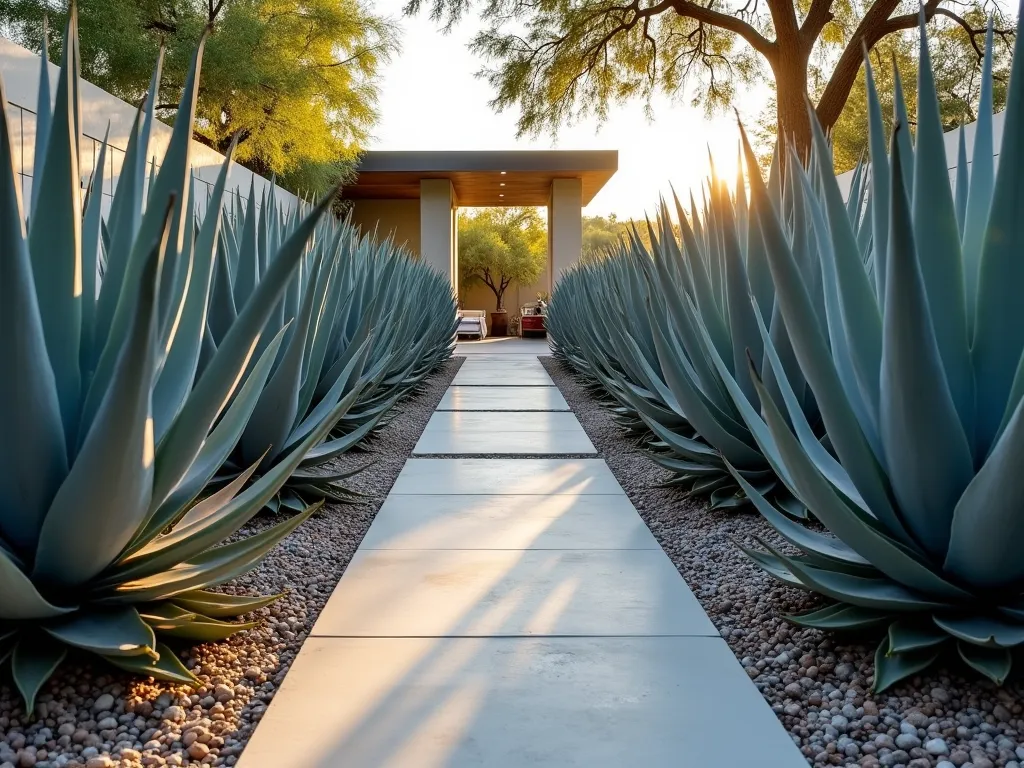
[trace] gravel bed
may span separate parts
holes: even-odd
[[[790,625],[781,616],[816,607],[818,598],[772,580],[741,553],[736,542],[755,546],[754,535],[783,546],[771,527],[754,512],[711,512],[702,500],[688,500],[677,490],[658,486],[670,475],[651,461],[616,425],[609,410],[592,397],[572,372],[549,357],[540,358],[601,455],[741,663],[811,765],[902,766],[906,768],[1021,768],[1024,764],[1024,686],[1017,680],[999,688],[956,663],[934,668],[880,694],[872,694],[874,652],[879,636],[855,640]],[[727,702],[721,702],[723,718],[728,718]],[[742,723],[735,723],[738,737],[742,735]]]
[[[422,391],[399,404],[396,415],[372,440],[365,451],[350,452],[335,463],[339,467],[370,466],[349,481],[349,486],[371,496],[361,505],[328,505],[289,536],[255,570],[223,587],[227,591],[250,594],[287,593],[283,598],[251,617],[260,625],[220,643],[181,649],[181,658],[203,683],[199,689],[138,680],[81,656],[65,662],[37,698],[35,718],[26,717],[19,698],[6,679],[0,682],[0,768],[137,768],[141,766],[181,766],[234,765],[374,517],[463,359],[448,360],[425,384]],[[259,532],[282,518],[263,513],[244,527],[242,534]]]

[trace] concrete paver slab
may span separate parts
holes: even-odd
[[[392,489],[391,494],[431,495],[436,494],[504,494],[508,495],[539,494],[547,495],[556,494],[624,494],[605,462],[599,459],[548,459],[542,458],[504,459],[463,458],[447,459],[414,458],[407,461]]]
[[[685,635],[718,636],[717,631],[663,550],[358,550],[311,631],[311,636],[464,636],[626,636]]]
[[[452,386],[446,392],[438,406],[438,411],[570,411],[567,402],[555,386],[537,387],[504,386],[491,388],[478,386],[472,387]]]
[[[414,456],[441,455],[488,455],[492,454],[534,456],[594,455],[598,452],[584,432],[557,431],[545,432],[488,432],[480,430],[471,432],[441,431],[424,432],[413,451]]]
[[[539,455],[596,454],[596,450],[572,412],[480,412],[438,411],[433,414],[413,451],[414,455],[437,454],[506,454]]]
[[[425,431],[466,433],[478,431],[489,431],[492,435],[508,431],[525,432],[584,432],[574,414],[570,412],[481,412],[435,411],[429,419]]]
[[[553,386],[553,381],[543,368],[524,367],[518,370],[510,367],[490,368],[483,366],[468,368],[464,366],[456,375],[452,383],[453,386],[485,386],[490,387],[513,386],[517,387],[530,386]]]
[[[239,768],[525,768],[752,768],[807,768],[805,761],[721,638],[679,637],[613,638],[308,639],[240,760]]]
[[[414,496],[392,495],[383,503],[359,549],[661,549],[627,497],[619,495],[564,495],[494,495],[484,496],[462,495]]]

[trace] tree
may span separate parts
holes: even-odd
[[[397,35],[389,20],[372,14],[361,0],[78,0],[83,77],[130,103],[139,103],[145,94],[162,43],[166,47],[157,112],[162,120],[173,121],[189,60],[206,26],[213,25],[205,48],[194,138],[222,152],[238,134],[237,160],[258,173],[282,175],[282,183],[300,191],[318,193],[333,185],[353,167],[358,152],[377,118],[376,107],[378,71],[397,48]],[[18,43],[39,51],[45,15],[52,26],[65,23],[66,0],[0,0],[0,24]],[[50,39],[51,58],[59,61],[61,41]]]
[[[597,216],[584,216],[582,220],[582,241],[581,260],[588,261],[596,261],[604,258],[607,254],[615,249],[625,236],[625,230],[622,222],[619,222],[614,212],[609,217]]]
[[[871,50],[889,35],[917,27],[919,5],[911,0],[737,0],[575,0],[484,0],[482,14],[487,26],[473,38],[472,48],[493,64],[482,72],[495,90],[494,109],[520,108],[519,133],[534,134],[589,113],[604,118],[611,104],[639,97],[648,109],[656,91],[677,95],[685,84],[695,85],[693,101],[709,110],[730,106],[738,87],[770,78],[776,86],[776,125],[801,148],[809,147],[810,129],[806,107],[812,56],[827,63],[828,78],[816,97],[816,112],[823,126],[830,129],[839,118],[862,65],[864,49]],[[960,0],[928,0],[922,8],[929,21],[941,16],[957,23],[977,42],[985,31],[955,10],[965,6]],[[429,0],[431,17],[450,28],[467,12],[473,0]],[[425,0],[407,0],[406,13],[417,13]],[[1001,35],[1011,34],[999,21]]]
[[[980,96],[981,69],[972,38],[957,24],[938,24],[930,36],[931,56],[944,130],[948,131],[977,120],[976,106]],[[891,129],[894,93],[893,60],[897,65],[900,73],[911,122],[916,114],[918,49],[917,35],[892,35],[872,52],[872,68],[887,128]],[[862,68],[855,82],[848,102],[832,129],[832,137],[836,171],[841,172],[852,169],[867,151],[867,94],[865,73]],[[1005,106],[1012,51],[1004,38],[996,37],[994,41],[994,61],[993,102],[995,111],[1001,111]],[[984,25],[984,18],[976,12],[964,14],[970,23]]]
[[[967,34],[961,26],[941,17],[930,28],[929,41],[933,71],[944,129],[948,131],[977,120],[976,108],[980,95],[981,70],[980,43]],[[891,34],[871,51],[872,70],[886,128],[890,131],[894,109],[895,87],[894,67],[899,71],[912,130],[916,114],[919,34],[915,31]],[[859,72],[843,110],[831,131],[835,170],[840,173],[852,169],[867,151],[867,96],[866,73],[863,67]],[[1012,53],[1009,39],[996,35],[993,48],[994,70],[993,106],[996,113],[1004,108]],[[776,141],[775,108],[773,99],[759,119],[755,132],[760,148],[759,159],[764,169],[769,166]],[[811,99],[819,95],[828,77],[815,65],[811,71]],[[978,8],[963,14],[970,24],[983,26],[986,20]]]
[[[458,242],[460,283],[467,287],[478,282],[484,284],[495,294],[497,312],[504,311],[504,293],[513,281],[521,285],[533,283],[543,272],[547,259],[546,225],[536,208],[524,207],[480,208],[476,213],[462,216],[459,221]]]

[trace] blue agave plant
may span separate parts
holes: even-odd
[[[1024,189],[1024,42],[1016,40],[998,172],[993,169],[991,30],[969,182],[962,144],[955,192],[949,181],[938,106],[922,19],[916,143],[899,113],[888,157],[874,87],[869,88],[871,198],[864,215],[872,231],[867,269],[828,162],[828,146],[815,121],[816,174],[794,167],[815,232],[827,285],[825,323],[816,313],[776,209],[759,175],[751,173],[752,211],[761,223],[778,302],[799,366],[819,405],[830,448],[815,439],[789,391],[781,409],[751,368],[762,411],[742,407],[746,422],[786,484],[833,536],[801,527],[785,517],[739,474],[735,475],[765,517],[800,553],[795,555],[767,546],[747,553],[776,579],[827,596],[829,607],[791,619],[798,624],[832,630],[886,629],[876,655],[875,687],[881,690],[931,664],[948,648],[997,684],[1010,673],[1014,652],[1024,644],[1024,564],[1018,546],[1024,527],[1024,327],[1020,322],[1019,296],[1024,284],[1024,226],[1020,215]],[[773,371],[786,390],[786,372],[773,360]]]
[[[27,229],[5,110],[0,109],[0,354],[7,363],[0,385],[0,610],[0,652],[31,712],[35,695],[70,648],[93,653],[126,670],[166,680],[194,681],[163,639],[217,640],[252,625],[224,621],[269,603],[275,597],[237,597],[208,590],[248,570],[311,513],[313,508],[255,535],[223,544],[268,501],[330,428],[330,417],[315,427],[254,484],[237,495],[238,483],[196,503],[197,495],[218,470],[223,453],[238,442],[269,378],[286,333],[264,334],[264,326],[291,281],[330,197],[308,212],[280,244],[271,264],[198,374],[228,166],[225,160],[204,219],[197,227],[190,180],[189,150],[203,44],[195,53],[164,162],[146,190],[146,157],[161,66],[156,66],[146,106],[136,115],[110,214],[104,223],[100,208],[104,146],[84,209],[79,182],[79,100],[77,18],[71,9],[52,114],[47,92],[40,95],[33,201]],[[48,88],[45,57],[41,88]]]

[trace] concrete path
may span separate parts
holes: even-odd
[[[467,768],[566,768],[796,768],[806,763],[601,459],[579,457],[595,451],[536,357],[548,353],[544,342],[489,342],[458,346],[467,359],[314,627],[240,761],[241,768]],[[522,458],[473,458],[481,453],[524,454]]]

